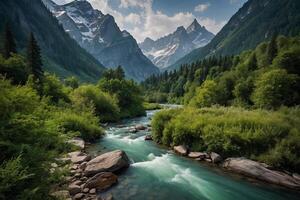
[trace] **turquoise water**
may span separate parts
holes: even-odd
[[[144,141],[144,136],[150,133],[146,131],[142,131],[137,133],[128,133],[128,127],[138,124],[142,124],[146,125],[150,123],[150,119],[155,111],[148,111],[147,116],[123,121],[124,128],[117,128],[117,125],[113,125],[107,129],[107,135],[96,144],[89,148],[90,153],[98,154],[102,152],[118,149],[124,150],[129,157],[132,163],[130,167],[123,172],[119,177],[119,183],[106,192],[113,194],[115,200],[198,200],[286,200],[293,200],[300,199],[300,193],[261,183],[248,180],[239,176],[227,173],[220,169],[186,158],[175,155],[167,150],[157,145],[151,141]]]

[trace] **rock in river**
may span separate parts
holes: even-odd
[[[145,138],[145,140],[152,140],[152,136],[150,135],[146,135]]]
[[[206,158],[207,154],[208,153],[198,152],[190,152],[188,155],[188,157],[193,158],[199,158],[201,160]]]
[[[222,161],[222,157],[218,154],[214,152],[211,152],[210,155],[210,157],[213,163],[218,163]]]
[[[97,174],[91,178],[87,180],[84,186],[84,188],[89,188],[89,189],[93,188],[97,188],[99,190],[104,190],[110,187],[118,181],[118,177],[114,174],[110,172],[102,172]]]
[[[282,172],[277,171],[266,168],[264,164],[247,159],[243,158],[229,158],[224,161],[223,166],[231,170],[247,176],[271,183],[295,189],[300,189],[300,181],[299,181],[291,176]]]
[[[84,149],[85,147],[85,143],[83,139],[77,137],[75,138],[74,138],[68,141],[68,143],[70,143],[80,148],[80,149]]]
[[[84,173],[87,176],[91,176],[96,174],[100,172],[115,172],[123,168],[129,167],[130,163],[130,162],[125,152],[120,150],[116,150],[114,151],[105,153],[89,161],[86,166]]]
[[[180,146],[174,146],[174,148],[173,148],[175,152],[183,156],[186,156],[188,152],[186,147],[182,145],[178,145]]]

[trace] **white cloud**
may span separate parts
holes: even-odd
[[[141,24],[141,20],[139,15],[135,13],[130,13],[130,14],[124,17],[124,22],[129,23],[133,25],[136,25]]]
[[[227,23],[226,21],[222,21],[218,22],[216,20],[206,17],[202,17],[199,19],[199,23],[204,26],[207,27],[205,28],[215,34],[219,32],[223,26]]]
[[[153,3],[153,0],[121,0],[120,8],[138,7],[140,11],[139,13],[130,13],[129,15],[125,15],[118,11],[119,10],[112,9],[109,3],[110,0],[89,0],[93,7],[100,10],[105,14],[110,14],[115,17],[116,22],[121,30],[127,29],[126,30],[131,33],[138,42],[142,42],[147,36],[153,39],[157,39],[167,34],[174,32],[178,26],[183,26],[188,27],[196,17],[190,12],[182,12],[176,13],[170,16],[160,11],[154,11],[152,7]],[[225,25],[226,21],[217,22],[216,20],[210,18],[206,18],[198,18],[199,23],[205,26],[210,32],[216,33]]]
[[[209,8],[210,4],[211,3],[204,3],[206,4],[201,4],[197,5],[194,9],[195,12],[203,12],[207,10]]]

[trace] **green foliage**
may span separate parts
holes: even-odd
[[[131,117],[144,115],[145,111],[143,105],[143,100],[141,96],[141,91],[137,84],[132,80],[128,80],[115,78],[109,78],[109,79],[104,77],[104,78],[99,81],[98,85],[101,90],[108,93],[116,98],[120,109],[120,114],[121,118]]]
[[[57,124],[62,132],[71,136],[78,136],[82,138],[86,141],[93,141],[101,137],[104,133],[103,129],[99,126],[99,119],[92,114],[91,112],[83,111],[76,111],[69,109],[63,109],[65,110],[60,110],[56,111],[53,115],[54,119],[54,124]]]
[[[163,107],[159,105],[161,104],[156,103],[152,103],[144,102],[143,105],[144,109],[147,110],[153,110],[160,109]]]
[[[97,86],[91,85],[83,85],[71,92],[71,98],[74,105],[76,107],[80,108],[93,107],[95,111],[95,113],[99,118],[101,122],[114,121],[118,120],[120,112],[118,107],[117,102],[111,95],[100,90]]]
[[[252,110],[246,110],[241,108],[227,107],[213,107],[209,108],[204,108],[200,109],[190,108],[170,110],[164,110],[155,114],[152,121],[152,135],[155,141],[159,142],[165,145],[179,145],[184,144],[190,147],[192,151],[215,151],[226,157],[231,156],[243,156],[269,163],[270,164],[279,168],[283,168],[299,172],[299,142],[300,132],[299,121],[300,112],[299,108],[282,109],[278,111]]]
[[[42,61],[40,49],[34,36],[31,32],[28,44],[27,52],[27,56],[28,68],[31,74],[33,74],[34,78],[37,79],[41,79],[43,75],[42,65]]]
[[[67,78],[64,80],[65,85],[72,88],[73,89],[75,89],[79,87],[79,81],[76,77],[72,76]]]
[[[9,58],[8,59],[4,59],[0,54],[0,74],[5,77],[9,79],[11,79],[14,84],[25,84],[27,80],[28,76],[28,72],[27,68],[26,61],[23,57],[17,54],[11,54]]]
[[[196,93],[197,95],[191,100],[190,105],[197,107],[204,107],[211,106],[215,104],[217,104],[217,93],[218,95],[217,85],[214,81],[210,80],[206,80],[200,87],[196,89]]]
[[[277,108],[283,105],[291,106],[299,104],[299,85],[300,77],[296,75],[286,73],[286,70],[279,69],[275,69],[262,74],[258,79],[255,84],[255,89],[252,97],[253,101],[257,107],[269,108]]]
[[[5,162],[0,165],[0,199],[11,199],[9,198],[15,199],[13,198],[15,197],[10,195],[13,194],[16,196],[20,194],[16,193],[18,194],[14,193],[16,192],[15,188],[22,188],[26,182],[26,180],[30,178],[33,174],[28,174],[27,169],[23,168],[21,160],[21,156],[16,157]]]
[[[57,103],[60,101],[69,102],[68,92],[67,89],[55,75],[48,74],[46,73],[43,79],[42,90],[42,94],[45,96],[50,98],[51,102]]]

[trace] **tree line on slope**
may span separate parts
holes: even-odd
[[[94,141],[104,134],[101,123],[116,121],[125,117],[137,116],[145,114],[142,102],[140,89],[137,84],[124,78],[124,72],[120,66],[115,70],[108,70],[97,84],[82,84],[74,77],[70,77],[62,81],[54,75],[44,72],[40,48],[33,35],[29,37],[26,57],[18,54],[14,37],[14,35],[7,24],[4,36],[3,48],[0,57],[0,149],[1,153],[0,160],[0,199],[51,199],[49,193],[51,186],[63,182],[68,173],[68,169],[58,169],[51,171],[51,163],[55,162],[61,164],[56,159],[67,152],[76,148],[66,142],[77,135],[87,141]]]
[[[299,89],[299,79],[300,71],[299,67],[300,59],[299,37],[294,37],[290,38],[282,36],[273,37],[271,41],[262,43],[253,50],[246,51],[236,56],[211,57],[189,65],[184,65],[177,71],[166,72],[157,76],[153,75],[142,83],[145,90],[146,99],[151,102],[160,102],[164,101],[195,105],[199,107],[208,106],[216,104],[225,106],[232,105],[237,105],[247,107],[258,107],[270,109],[276,109],[282,105],[291,106],[298,105],[300,100]],[[148,95],[152,93],[156,95]]]

